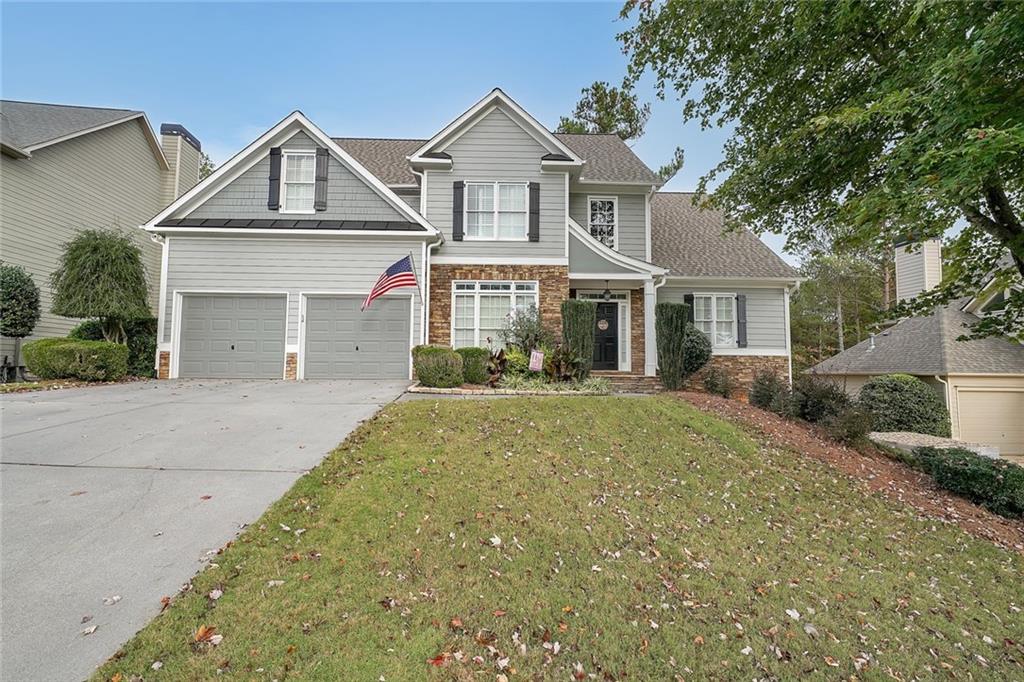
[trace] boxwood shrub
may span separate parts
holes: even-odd
[[[938,485],[985,507],[994,513],[1011,518],[1024,517],[1024,468],[1005,460],[984,457],[965,449],[958,448],[940,449],[923,447],[915,449],[914,453],[921,468],[931,475]]]
[[[950,437],[950,420],[948,410],[937,393],[920,379],[906,374],[892,374],[874,377],[866,382],[859,394],[859,404],[874,415],[874,430],[883,432],[904,431],[946,437]]]
[[[705,388],[709,393],[726,398],[730,398],[736,387],[734,380],[727,370],[723,368],[714,366],[707,369],[703,374],[702,381]]]
[[[415,372],[420,384],[427,387],[448,388],[460,386],[463,382],[463,361],[461,356],[449,347],[434,345],[415,346],[412,353]]]
[[[563,301],[561,305],[563,346],[568,348],[580,362],[579,372],[582,379],[588,377],[592,367],[594,347],[597,303],[591,301],[576,299],[568,299]]]
[[[801,375],[794,380],[792,392],[796,416],[811,423],[819,423],[836,417],[845,411],[851,400],[841,386],[830,380],[808,375]]]
[[[103,341],[93,341],[64,338],[38,340],[26,344],[23,350],[27,368],[31,373],[43,379],[62,379],[71,378],[89,381],[113,381],[123,378],[127,372],[129,351],[126,346]]]
[[[748,399],[751,404],[762,409],[771,410],[773,405],[777,405],[782,401],[788,398],[789,388],[786,381],[772,370],[763,369],[756,372],[748,392]]]
[[[143,377],[155,377],[154,367],[156,351],[157,318],[141,318],[125,322],[124,327],[127,337],[127,346],[129,351],[128,362],[128,375]],[[104,340],[101,324],[96,320],[88,320],[79,324],[68,333],[69,338],[98,341]]]
[[[463,379],[465,383],[474,384],[486,384],[489,377],[487,369],[487,364],[490,357],[490,352],[488,349],[479,347],[464,347],[455,350],[462,359],[463,367]]]

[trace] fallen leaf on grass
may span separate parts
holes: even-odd
[[[214,589],[207,595],[210,599],[215,601],[219,599],[223,594],[222,590],[218,589]]]
[[[825,656],[824,659],[827,665],[831,667],[839,667],[839,661],[834,658],[830,656]]]
[[[427,659],[427,664],[437,667],[443,667],[448,661],[451,655],[447,652],[443,652],[433,658]]]
[[[207,626],[204,624],[199,627],[194,636],[194,641],[199,644],[204,643],[208,643],[213,646],[217,646],[223,640],[223,636],[216,633],[216,628],[212,626]]]
[[[501,617],[505,616],[507,612],[499,609],[494,611],[493,614],[496,617]]]
[[[282,585],[286,582],[283,580],[271,580],[267,582],[266,586],[269,587],[277,587]]]
[[[800,620],[800,613],[795,609],[787,609],[786,612],[793,620],[798,621]]]
[[[161,607],[161,613],[166,610],[170,606],[171,602],[171,598],[168,596],[164,596],[160,599]]]

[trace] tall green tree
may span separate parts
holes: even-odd
[[[124,325],[126,321],[150,316],[146,278],[140,248],[128,235],[116,230],[88,229],[80,231],[73,240],[65,245],[58,267],[51,276],[53,295],[52,312],[58,315],[75,318],[95,318],[100,321],[104,338],[108,341],[123,344],[127,341]]]
[[[650,104],[638,104],[637,96],[633,91],[612,86],[608,83],[598,81],[581,90],[581,96],[571,116],[561,118],[556,131],[564,133],[594,133],[615,134],[625,141],[641,137],[650,115]]]
[[[23,379],[20,361],[21,340],[31,334],[40,316],[40,293],[30,274],[20,266],[0,263],[0,335],[15,339],[15,345],[13,362],[14,366],[14,380]]]
[[[201,151],[199,170],[199,180],[201,181],[213,173],[216,168],[216,166],[207,153]]]
[[[941,288],[910,305],[906,312],[918,312],[976,291],[995,270],[1011,285],[1021,283],[1024,261],[1024,2],[992,0],[965,3],[918,0],[883,2],[800,0],[723,1],[717,0],[672,0],[662,3],[627,0],[622,13],[634,25],[619,36],[629,59],[629,79],[635,83],[644,73],[653,73],[659,96],[671,91],[683,101],[683,117],[712,127],[731,121],[735,131],[725,147],[724,160],[700,182],[701,192],[714,180],[722,180],[709,200],[739,224],[787,236],[787,246],[796,252],[823,233],[841,235],[843,250],[885,250],[900,237],[930,238],[962,226],[958,236],[946,243],[947,269]],[[1024,323],[1024,291],[1016,291],[1002,318],[990,320],[975,333],[1018,333]],[[1009,251],[1013,267],[999,271],[999,259]]]

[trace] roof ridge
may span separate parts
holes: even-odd
[[[140,110],[136,110],[118,107],[105,107],[89,105],[83,105],[43,102],[22,100],[4,99],[0,99],[0,103],[28,104],[32,105],[84,109],[89,109],[111,111],[121,111],[131,113],[144,113]]]
[[[348,136],[332,136],[332,139],[363,140],[394,141],[402,141],[419,142],[424,141],[428,138],[391,137],[380,137]]]
[[[555,135],[568,135],[591,136],[605,136],[620,137],[615,133],[591,132],[584,132],[580,133],[576,132],[566,132],[550,131]],[[625,143],[627,140],[621,140]]]

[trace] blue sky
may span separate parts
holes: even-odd
[[[554,128],[560,116],[570,113],[582,88],[599,79],[618,84],[624,74],[626,61],[615,35],[624,29],[617,3],[525,4],[466,3],[456,4],[28,4],[4,2],[0,7],[2,30],[0,88],[3,98],[144,110],[155,127],[164,122],[182,123],[199,138],[215,162],[222,162],[294,109],[300,109],[329,134],[340,136],[429,137],[495,86],[500,86],[543,123]],[[654,105],[645,136],[633,145],[634,151],[655,170],[669,159],[676,145],[685,147],[686,165],[665,189],[688,190],[720,159],[726,131],[702,130],[697,122],[683,124],[678,101],[656,101],[653,89],[645,82],[638,93]],[[780,252],[781,239],[769,235],[764,239]]]

